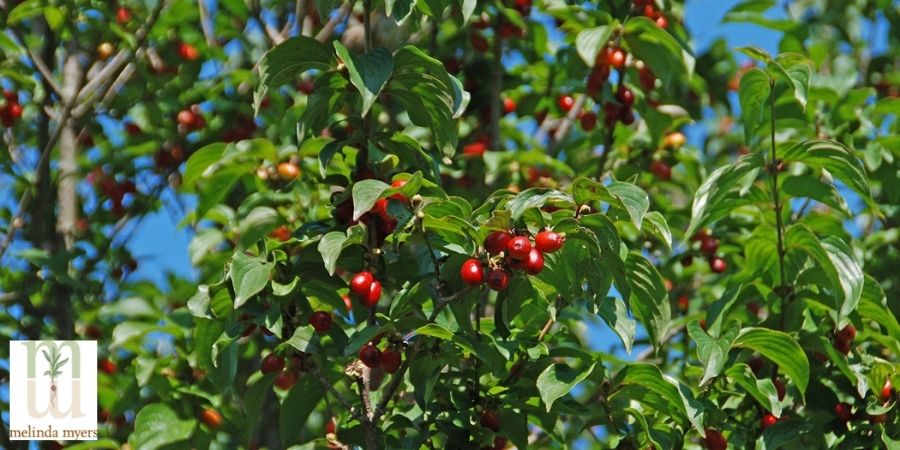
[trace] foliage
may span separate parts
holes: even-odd
[[[894,447],[900,437],[900,418],[894,408],[900,347],[898,255],[898,112],[897,45],[875,53],[864,31],[893,26],[900,18],[890,2],[788,1],[783,18],[771,18],[776,1],[739,1],[724,21],[755,24],[781,33],[777,56],[757,47],[731,48],[723,39],[701,52],[691,47],[682,2],[637,0],[576,4],[552,1],[425,1],[345,2],[134,0],[118,1],[0,1],[0,82],[5,90],[0,109],[6,151],[0,154],[5,201],[0,211],[2,334],[7,339],[99,339],[101,445],[129,444],[133,448],[505,448],[567,448],[571,445],[629,448],[766,448]],[[137,278],[128,238],[147,216],[171,210],[193,237],[188,250],[197,274],[168,274],[165,287]]]

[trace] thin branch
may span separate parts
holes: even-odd
[[[350,13],[352,6],[352,2],[345,2],[341,7],[338,13],[331,18],[316,35],[315,39],[321,42],[325,42],[329,40],[338,24]]]
[[[587,96],[580,94],[576,96],[573,106],[564,117],[561,121],[556,131],[548,145],[548,152],[555,155],[555,148],[557,144],[563,140],[568,133],[572,124],[577,118],[587,100]]]
[[[359,413],[350,403],[321,373],[317,365],[313,364],[310,371],[324,388],[329,391],[334,398],[356,419],[362,421],[363,417]]]
[[[62,88],[56,82],[52,75],[52,72],[43,59],[29,48],[21,35],[12,27],[7,27],[7,29],[17,41],[19,41],[24,49],[29,59],[55,94],[60,98],[64,98]]]
[[[500,119],[501,115],[500,110],[502,106],[501,92],[503,87],[503,69],[502,62],[503,40],[501,36],[502,20],[503,18],[501,14],[497,14],[494,21],[493,50],[491,72],[490,97],[490,147],[492,150],[499,151],[501,142],[500,135]]]
[[[200,19],[200,24],[206,42],[209,47],[216,47],[217,44],[211,24],[209,12],[206,4],[206,0],[199,0],[197,1]]]

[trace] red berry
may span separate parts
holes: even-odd
[[[360,349],[359,358],[365,365],[371,368],[377,368],[382,365],[383,353],[374,345],[370,343],[365,345]]]
[[[876,415],[869,415],[869,420],[872,425],[882,424],[886,422],[887,416],[886,414],[880,414]]]
[[[191,61],[197,60],[199,57],[199,51],[195,47],[190,44],[184,43],[183,42],[178,44],[178,53],[184,60]]]
[[[563,95],[558,98],[558,104],[560,108],[565,112],[570,111],[574,105],[574,100],[571,96],[567,95]]]
[[[522,236],[516,236],[511,239],[507,245],[507,251],[509,256],[514,259],[524,259],[528,257],[532,247],[530,240],[526,237]]]
[[[330,314],[324,311],[315,311],[309,318],[309,324],[312,325],[315,330],[320,333],[324,333],[328,332],[332,324],[332,318]]]
[[[651,162],[649,169],[659,180],[667,181],[671,179],[671,167],[665,163],[659,160],[655,160]]]
[[[724,273],[727,269],[727,264],[725,260],[719,257],[712,257],[709,261],[709,266],[711,270],[715,273]]]
[[[616,99],[619,100],[627,109],[633,105],[635,98],[633,91],[626,87],[622,86],[616,91]]]
[[[137,125],[131,122],[126,122],[124,125],[126,132],[130,135],[134,136],[142,133],[142,129]]]
[[[289,162],[283,162],[278,164],[276,170],[279,176],[283,180],[288,181],[296,179],[300,176],[300,169],[297,164]]]
[[[9,103],[18,103],[18,96],[16,92],[12,91],[4,90],[2,96],[3,94],[4,99]]]
[[[480,425],[495,432],[499,431],[500,427],[500,420],[499,415],[495,412],[490,410],[486,410],[481,413],[480,420]]]
[[[655,88],[656,78],[651,69],[645,64],[640,68],[639,73],[639,77],[642,88],[646,91],[650,91]]]
[[[708,450],[726,450],[728,445],[728,441],[727,440],[720,431],[710,428],[704,429],[706,436],[704,439],[704,444]]]
[[[849,354],[852,348],[852,345],[850,341],[836,339],[833,344],[836,349],[845,355]]]
[[[487,149],[487,145],[481,142],[473,142],[463,147],[463,154],[468,157],[479,157],[483,156]]]
[[[748,361],[748,365],[751,369],[754,375],[758,376],[763,368],[765,361],[761,358],[757,357],[753,357]]]
[[[220,427],[222,422],[222,418],[220,414],[216,410],[209,408],[205,408],[201,413],[201,421],[211,428],[216,428]]]
[[[701,239],[700,248],[701,252],[708,256],[715,254],[718,249],[719,244],[717,239],[712,237],[705,237]]]
[[[325,430],[326,434],[336,434],[336,423],[334,418],[332,417],[326,424],[325,426]]]
[[[634,123],[635,117],[633,111],[630,107],[625,107],[620,113],[619,119],[622,123],[626,125],[630,125]]]
[[[785,384],[783,380],[779,378],[774,378],[773,383],[776,389],[777,394],[779,401],[783,400],[786,394],[786,388]]]
[[[473,31],[470,35],[470,43],[474,49],[482,53],[489,51],[490,44],[484,36],[477,32]]]
[[[508,442],[506,438],[501,436],[495,436],[494,438],[493,445],[493,449],[496,450],[502,450],[506,448]]]
[[[178,124],[182,125],[189,128],[193,127],[196,120],[196,115],[190,110],[186,109],[179,112],[177,116],[177,120]]]
[[[366,295],[362,297],[362,303],[367,307],[375,307],[380,299],[382,292],[382,287],[380,281],[374,281],[370,286],[370,288]]]
[[[856,328],[851,324],[849,324],[835,334],[835,339],[844,341],[851,342],[855,339],[857,332]]]
[[[100,370],[105,373],[111,375],[117,373],[117,365],[112,361],[105,358],[100,360],[99,365]]]
[[[379,217],[385,222],[389,222],[393,219],[388,212],[388,199],[385,198],[377,200],[372,208],[369,212],[375,214]]]
[[[116,16],[116,20],[119,25],[124,25],[131,21],[132,17],[132,13],[129,9],[124,7],[117,8]]]
[[[481,261],[473,258],[465,261],[462,265],[460,271],[460,275],[464,283],[471,286],[481,284],[484,280],[484,270]]]
[[[668,25],[668,21],[667,20],[664,16],[660,15],[655,21],[658,26],[663,29],[667,29]]]
[[[543,255],[540,250],[536,248],[532,248],[529,253],[527,258],[524,261],[524,265],[523,270],[527,273],[531,275],[535,275],[539,274],[542,270],[544,266],[544,259]]]
[[[677,298],[677,304],[680,310],[687,310],[689,306],[689,297],[685,295],[682,295]]]
[[[352,292],[360,296],[364,296],[368,294],[375,279],[372,273],[367,271],[356,273],[350,282],[350,288]]]
[[[893,394],[893,389],[892,384],[890,378],[888,378],[885,383],[881,391],[881,395],[880,395],[882,402],[886,402],[890,400]]]
[[[23,107],[18,103],[9,103],[7,106],[8,113],[12,119],[19,119],[21,116],[23,111]]]
[[[581,126],[584,131],[592,131],[595,127],[597,123],[597,115],[592,111],[588,111],[580,118],[580,122]]]
[[[282,390],[287,390],[291,389],[297,381],[299,377],[295,372],[291,371],[281,371],[276,377],[274,381],[275,386]]]
[[[507,270],[500,268],[495,268],[488,274],[487,281],[488,286],[492,289],[496,291],[502,291],[506,289],[509,284],[510,274]]]
[[[563,236],[558,233],[549,230],[545,230],[538,233],[535,237],[535,247],[543,253],[552,253],[562,248],[565,240]]]
[[[762,417],[760,421],[760,428],[765,429],[775,424],[779,420],[775,416],[770,413],[765,413]]]
[[[834,412],[838,419],[844,422],[850,421],[852,413],[851,412],[851,408],[852,408],[849,404],[845,403],[837,403],[834,408]]]
[[[491,254],[497,254],[507,249],[508,244],[512,240],[512,236],[509,232],[503,231],[494,231],[487,236],[484,242],[484,247],[487,252]]]
[[[268,374],[278,372],[283,370],[285,366],[284,360],[280,357],[273,353],[269,353],[266,357],[263,358],[260,369],[263,374]]]
[[[400,188],[407,184],[407,180],[396,180],[391,183],[391,187],[396,188]],[[409,200],[402,194],[398,193],[391,196],[390,198],[405,203]]]
[[[504,110],[506,114],[514,113],[517,107],[516,101],[510,98],[505,98],[504,101]]]
[[[290,239],[292,235],[291,231],[286,225],[282,225],[277,228],[268,234],[270,237],[274,238],[279,241],[284,242]]]
[[[381,368],[386,372],[391,374],[396,373],[400,366],[402,361],[402,354],[398,352],[388,349],[387,349],[381,353],[382,359]]]
[[[622,68],[625,64],[627,56],[623,50],[618,48],[614,49],[608,49],[606,55],[606,60],[609,65],[617,69]]]

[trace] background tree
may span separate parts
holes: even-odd
[[[100,341],[101,440],[82,447],[273,448],[557,448],[896,447],[900,438],[894,391],[900,342],[897,265],[898,146],[897,7],[888,1],[743,1],[724,20],[751,23],[780,32],[778,54],[718,41],[701,54],[692,49],[681,2],[644,0],[583,3],[512,1],[186,1],[0,0],[0,61],[3,201],[0,213],[2,332],[7,339],[95,339]],[[169,275],[166,287],[130,277],[138,264],[126,245],[144,217],[166,209],[194,234],[189,249],[197,277]],[[587,345],[596,317],[620,339],[601,351]]]

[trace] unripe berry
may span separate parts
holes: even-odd
[[[211,428],[219,428],[222,422],[222,418],[220,414],[215,410],[210,408],[205,408],[201,413],[201,421]]]
[[[288,162],[283,162],[277,165],[277,172],[279,176],[282,180],[290,181],[298,178],[301,172],[299,167],[295,164]]]

